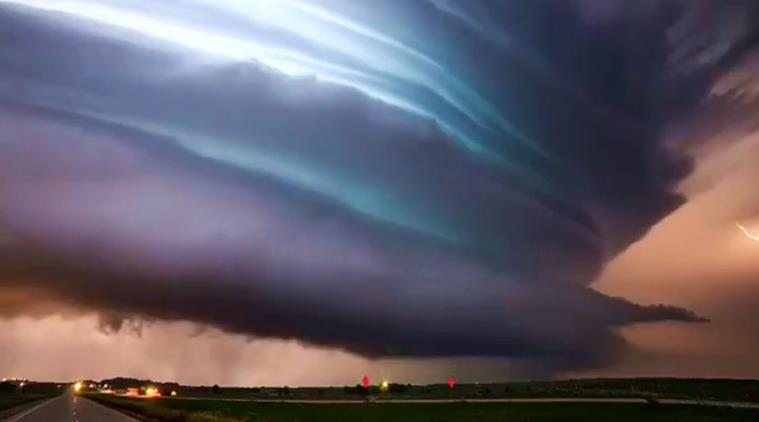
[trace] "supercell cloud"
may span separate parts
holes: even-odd
[[[99,312],[117,328],[121,318],[193,321],[252,336],[286,338],[371,356],[470,356],[523,357],[580,366],[605,363],[626,346],[613,328],[637,322],[702,320],[686,309],[662,305],[648,306],[602,295],[588,286],[608,262],[685,201],[674,189],[691,168],[688,158],[668,145],[669,135],[697,111],[714,78],[742,58],[757,35],[747,31],[756,7],[747,1],[714,2],[470,1],[437,0],[356,2],[351,0],[287,1],[0,0],[0,302],[3,315],[56,312],[63,307]]]

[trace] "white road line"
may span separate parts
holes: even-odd
[[[53,401],[61,398],[61,396],[57,396],[47,400],[29,409],[6,420],[6,422],[14,422],[18,421]]]

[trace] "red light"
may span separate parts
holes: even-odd
[[[364,388],[368,388],[369,384],[370,384],[370,380],[368,376],[366,374],[362,379],[362,384]]]
[[[451,389],[453,389],[455,386],[455,379],[452,375],[448,380],[448,384]]]

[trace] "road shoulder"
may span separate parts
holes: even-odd
[[[116,406],[111,405],[111,403],[104,401],[100,401],[96,399],[89,397],[80,397],[85,400],[86,400],[91,404],[95,406],[101,407],[118,413],[132,419],[136,422],[162,422],[161,420],[149,417],[134,411]]]
[[[0,421],[7,422],[14,422],[22,418],[47,405],[55,400],[60,398],[62,396],[56,396],[54,397],[42,398],[13,408],[4,410],[5,411],[0,412]]]

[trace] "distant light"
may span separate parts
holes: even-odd
[[[368,376],[366,374],[362,379],[362,384],[364,388],[368,388],[369,384],[370,384],[370,380]]]
[[[170,394],[172,397],[175,396],[177,396],[177,392],[173,390],[172,390]]]
[[[452,390],[455,386],[455,379],[452,375],[450,378],[449,376],[448,383],[449,386]]]
[[[145,391],[145,396],[150,397],[158,397],[161,395],[157,388],[153,386],[149,386],[151,387],[147,387]]]
[[[389,383],[387,380],[383,380],[381,384],[380,385],[381,390],[383,391],[387,391],[389,388]]]
[[[20,385],[20,387],[24,387],[25,383],[23,382],[21,382]]]
[[[75,392],[79,392],[82,388],[83,386],[81,382],[76,382],[74,386],[74,388]]]

